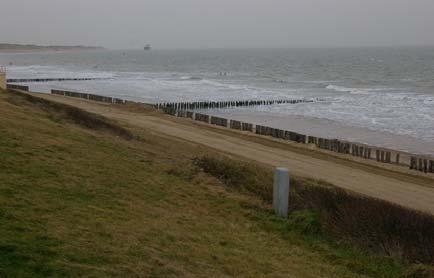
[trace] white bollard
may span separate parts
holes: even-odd
[[[6,90],[7,88],[6,70],[5,68],[0,66],[0,89]]]
[[[273,208],[276,214],[283,217],[288,217],[288,205],[289,191],[290,183],[288,169],[286,168],[279,167],[275,169],[274,175],[273,194]]]

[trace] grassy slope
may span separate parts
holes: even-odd
[[[201,147],[175,141],[145,132],[141,134],[142,140],[125,140],[105,131],[93,131],[76,125],[58,115],[40,109],[18,97],[0,93],[0,276],[77,276],[81,275],[98,276],[224,276],[316,277],[359,276],[355,272],[379,276],[395,276],[402,270],[400,266],[363,256],[353,258],[353,253],[347,250],[334,250],[324,242],[309,243],[299,235],[288,230],[288,221],[275,218],[269,213],[269,208],[253,197],[225,188],[219,181],[195,169],[190,162],[191,156],[209,152]]]

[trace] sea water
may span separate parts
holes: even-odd
[[[214,50],[116,50],[69,52],[12,53],[0,54],[0,64],[7,66],[8,78],[42,78],[87,77],[110,78],[106,80],[37,83],[29,83],[31,90],[47,92],[51,89],[63,89],[87,92],[146,102],[222,100],[276,99],[287,98],[319,98],[323,101],[312,103],[287,104],[207,111],[209,113],[323,137],[343,139],[424,154],[434,154],[434,48],[337,48],[331,49],[258,49]]]

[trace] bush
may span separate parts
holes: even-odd
[[[205,156],[205,157],[195,159],[194,164],[203,169],[205,172],[210,174],[222,181],[226,185],[252,193],[258,196],[264,200],[270,202],[272,201],[272,185],[270,181],[272,182],[272,172],[252,164],[241,163],[220,157]]]
[[[318,212],[320,225],[322,230],[335,236],[356,243],[365,249],[375,252],[381,252],[389,256],[412,262],[434,263],[434,218],[430,215],[384,201],[351,193],[343,189],[308,185],[301,185],[294,189],[290,197],[291,209],[295,210],[308,208]]]
[[[324,233],[332,235],[334,238],[355,244],[363,249],[371,252],[380,253],[408,262],[434,264],[434,219],[432,215],[410,209],[378,199],[367,197],[332,186],[322,182],[317,182],[305,179],[291,178],[291,189],[289,199],[291,217],[290,222],[294,224],[302,223],[301,227],[302,233]],[[250,192],[271,203],[272,199],[272,171],[253,164],[239,162],[225,158],[206,156],[195,160],[195,164],[199,166],[206,172],[218,178],[227,185]]]

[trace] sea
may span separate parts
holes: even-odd
[[[390,48],[336,48],[324,49],[318,48],[296,49],[212,49],[190,50],[113,50],[23,53],[0,53],[0,65],[6,65],[8,78],[108,78],[103,80],[29,83],[31,91],[47,92],[51,89],[62,89],[93,93],[149,103],[190,101],[225,100],[312,99],[313,103],[288,104],[211,110],[207,113],[327,138],[335,138],[419,154],[434,155],[434,47]]]

